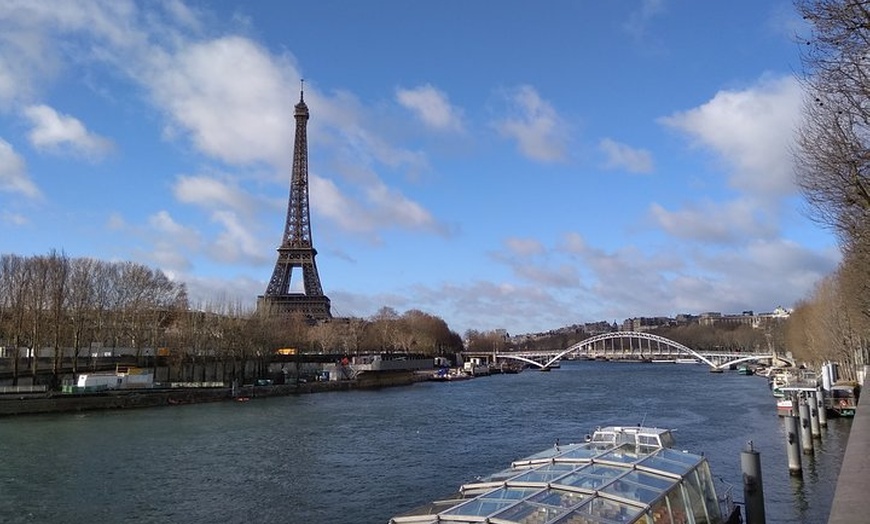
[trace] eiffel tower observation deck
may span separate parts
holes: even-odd
[[[296,128],[291,181],[285,230],[281,244],[277,249],[278,257],[273,273],[264,295],[258,297],[257,307],[258,311],[269,313],[300,313],[311,320],[322,320],[332,318],[329,299],[323,292],[315,261],[317,252],[313,245],[311,230],[309,209],[307,123],[309,116],[308,108],[304,101],[304,88],[300,93],[300,101],[295,107]],[[292,278],[301,272],[301,286],[293,286]]]

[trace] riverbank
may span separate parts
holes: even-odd
[[[858,408],[850,430],[847,445],[838,478],[828,524],[840,524],[860,522],[866,522],[870,516],[870,500],[867,496],[867,487],[870,482],[870,411]],[[866,379],[862,387],[866,392]]]
[[[230,387],[187,388],[157,388],[105,391],[94,393],[80,393],[74,394],[55,392],[22,395],[16,394],[0,395],[0,417],[40,414],[118,409],[131,409],[227,401],[249,400],[258,398],[359,389],[372,389],[410,385],[429,376],[411,371],[364,372],[354,380],[332,381],[315,381],[293,384],[262,386],[248,385],[234,389]]]

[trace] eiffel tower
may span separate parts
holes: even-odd
[[[258,310],[274,313],[301,313],[310,320],[322,320],[332,318],[329,298],[324,295],[315,262],[316,250],[313,246],[311,232],[309,211],[307,125],[309,114],[308,108],[304,101],[304,88],[300,92],[300,101],[295,107],[296,128],[289,202],[285,230],[281,245],[277,248],[278,258],[265,294],[258,297]],[[291,291],[291,280],[294,270],[302,270],[302,292]]]

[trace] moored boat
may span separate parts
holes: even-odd
[[[854,417],[856,412],[858,401],[858,389],[856,385],[850,384],[837,384],[832,386],[828,394],[828,399],[826,403],[827,412],[834,416],[845,417]]]
[[[466,373],[462,370],[453,368],[440,368],[429,377],[429,381],[449,382],[454,381],[467,380],[475,377],[473,375]]]
[[[463,486],[453,498],[434,502],[391,519],[390,524],[453,522],[543,523],[562,524],[608,522],[634,523],[685,522],[702,522],[713,524],[740,522],[740,513],[733,503],[730,485],[718,496],[706,457],[672,449],[674,439],[671,430],[657,428],[612,426],[598,429],[582,443],[562,445],[557,442],[553,447],[512,463],[509,468]]]
[[[777,398],[776,407],[777,405],[777,414],[780,416],[795,416],[799,415],[794,411],[794,403],[791,398],[783,397],[781,398]]]

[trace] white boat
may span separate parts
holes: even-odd
[[[791,381],[791,377],[789,373],[781,372],[773,374],[770,380],[770,385],[771,391],[774,397],[781,399],[785,397],[785,394],[783,388],[788,386]]]
[[[794,412],[794,404],[791,399],[786,397],[777,398],[777,414],[780,416],[797,416],[797,413]]]
[[[733,503],[730,485],[718,496],[706,457],[672,449],[674,439],[671,430],[657,428],[612,426],[598,429],[582,443],[562,445],[557,442],[553,447],[512,463],[509,468],[460,487],[459,492],[451,499],[437,501],[390,519],[391,524],[413,523],[470,522],[563,524],[572,523],[619,523],[700,522],[719,524],[740,522],[740,512]]]

